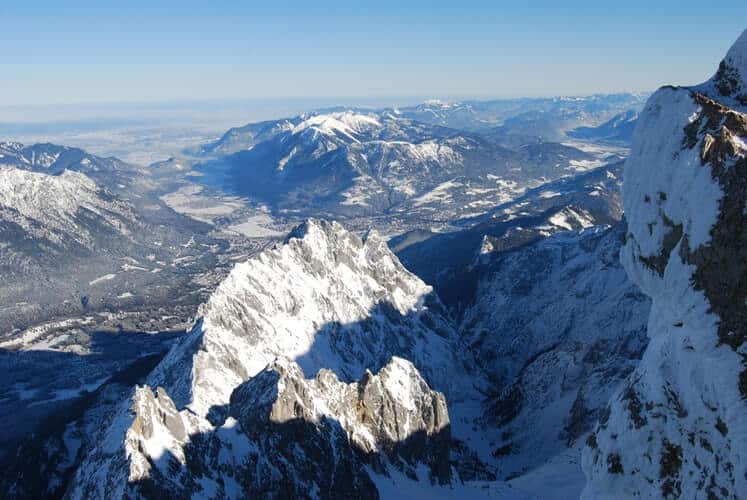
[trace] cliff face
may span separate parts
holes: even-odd
[[[747,322],[747,31],[730,50],[712,79],[698,87],[664,87],[652,96],[641,115],[625,170],[623,197],[629,230],[621,258],[629,275],[653,301],[647,332],[651,340],[640,364],[605,410],[584,454],[583,464],[588,480],[584,493],[585,498],[655,497],[726,498],[747,490]]]

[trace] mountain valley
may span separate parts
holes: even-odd
[[[738,498],[747,491],[745,331],[746,269],[747,31],[743,32],[709,81],[693,87],[664,87],[654,93],[450,102],[435,100],[400,107],[336,107],[243,125],[145,166],[54,144],[0,143],[0,369],[0,424],[0,498],[519,498]]]

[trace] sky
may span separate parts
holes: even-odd
[[[324,98],[346,100],[357,98],[483,98],[587,94],[653,90],[663,84],[694,84],[709,77],[730,45],[747,26],[747,1],[721,0],[715,8],[701,1],[593,1],[535,2],[407,0],[366,2],[321,0],[258,2],[243,1],[115,2],[35,1],[0,0],[0,107],[60,104],[82,104],[229,99]]]

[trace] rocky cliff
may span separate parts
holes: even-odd
[[[747,492],[747,343],[747,157],[747,30],[729,51],[712,80],[695,87],[664,87],[652,96],[641,115],[625,172],[623,196],[629,231],[621,259],[629,275],[653,301],[648,327],[650,342],[640,364],[600,418],[595,434],[589,438],[583,464],[588,478],[584,498],[658,497],[675,498],[736,498]]]

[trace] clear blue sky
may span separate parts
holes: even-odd
[[[354,0],[334,1],[323,0],[258,2],[218,1],[143,2],[136,0],[114,7],[112,2],[24,1],[0,0],[0,104],[124,102],[228,98],[392,96],[446,97],[495,97],[529,95],[574,95],[625,90],[649,90],[666,83],[692,84],[709,77],[733,40],[747,25],[747,0],[695,1],[592,1],[539,2],[379,0],[360,7]]]

